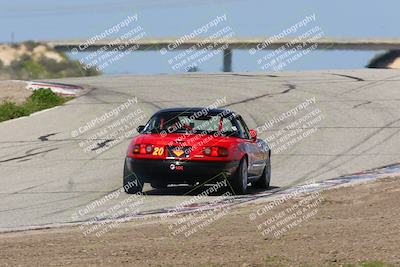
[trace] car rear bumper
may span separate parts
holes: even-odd
[[[236,171],[239,165],[239,161],[220,162],[198,161],[191,161],[163,160],[135,159],[128,157],[126,159],[126,167],[128,171],[137,175],[145,182],[150,183],[168,183],[172,184],[187,183],[192,184],[198,182],[208,182],[212,183],[215,181],[221,180],[230,176]]]

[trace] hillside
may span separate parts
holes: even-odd
[[[93,76],[101,74],[93,68],[86,68],[77,61],[69,59],[65,54],[57,51],[43,44],[29,41],[23,43],[10,45],[2,44],[0,46],[0,80],[19,79],[24,80],[53,78],[76,77],[87,76]]]

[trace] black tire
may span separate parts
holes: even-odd
[[[239,195],[241,195],[246,194],[247,190],[248,182],[248,171],[247,162],[245,158],[243,158],[240,163],[238,169],[235,174],[231,177],[230,182],[231,188],[234,194]]]
[[[161,189],[159,190],[163,189],[166,189],[168,186],[168,184],[158,183],[151,183],[151,186],[156,189]]]
[[[123,176],[123,187],[125,192],[129,194],[135,194],[143,191],[143,181],[134,173],[129,171],[125,163],[124,167]]]
[[[269,189],[270,185],[271,175],[271,163],[270,158],[269,158],[264,169],[262,174],[260,177],[256,182],[252,182],[252,186],[256,188]]]

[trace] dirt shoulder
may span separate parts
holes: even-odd
[[[339,266],[347,264],[356,264],[367,261],[379,261],[396,266],[400,266],[400,210],[398,205],[400,201],[400,177],[385,179],[370,183],[336,189],[317,194],[291,198],[263,214],[265,203],[228,210],[226,214],[187,238],[183,235],[173,235],[171,231],[171,221],[157,222],[130,222],[122,224],[98,238],[94,234],[84,236],[78,227],[0,234],[0,265],[10,266],[21,265],[47,266],[51,265],[84,266],[261,266]],[[286,221],[286,231],[263,233],[258,227],[267,225],[267,229],[286,217],[281,217],[274,221],[284,211],[298,212],[301,208],[303,220],[296,224],[291,221]],[[258,212],[257,218],[248,219]],[[264,222],[270,218],[269,224]],[[307,197],[310,201],[304,202]]]
[[[6,101],[11,102],[15,102],[13,103],[19,104],[23,103],[32,93],[32,91],[26,89],[26,83],[22,81],[0,81],[0,104]]]

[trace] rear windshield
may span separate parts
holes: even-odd
[[[223,113],[210,114],[204,115],[193,112],[167,112],[163,113],[158,113],[150,119],[142,133],[176,133],[199,134],[216,134],[224,136],[234,136],[239,137],[238,127],[236,121],[232,116],[228,116]]]

